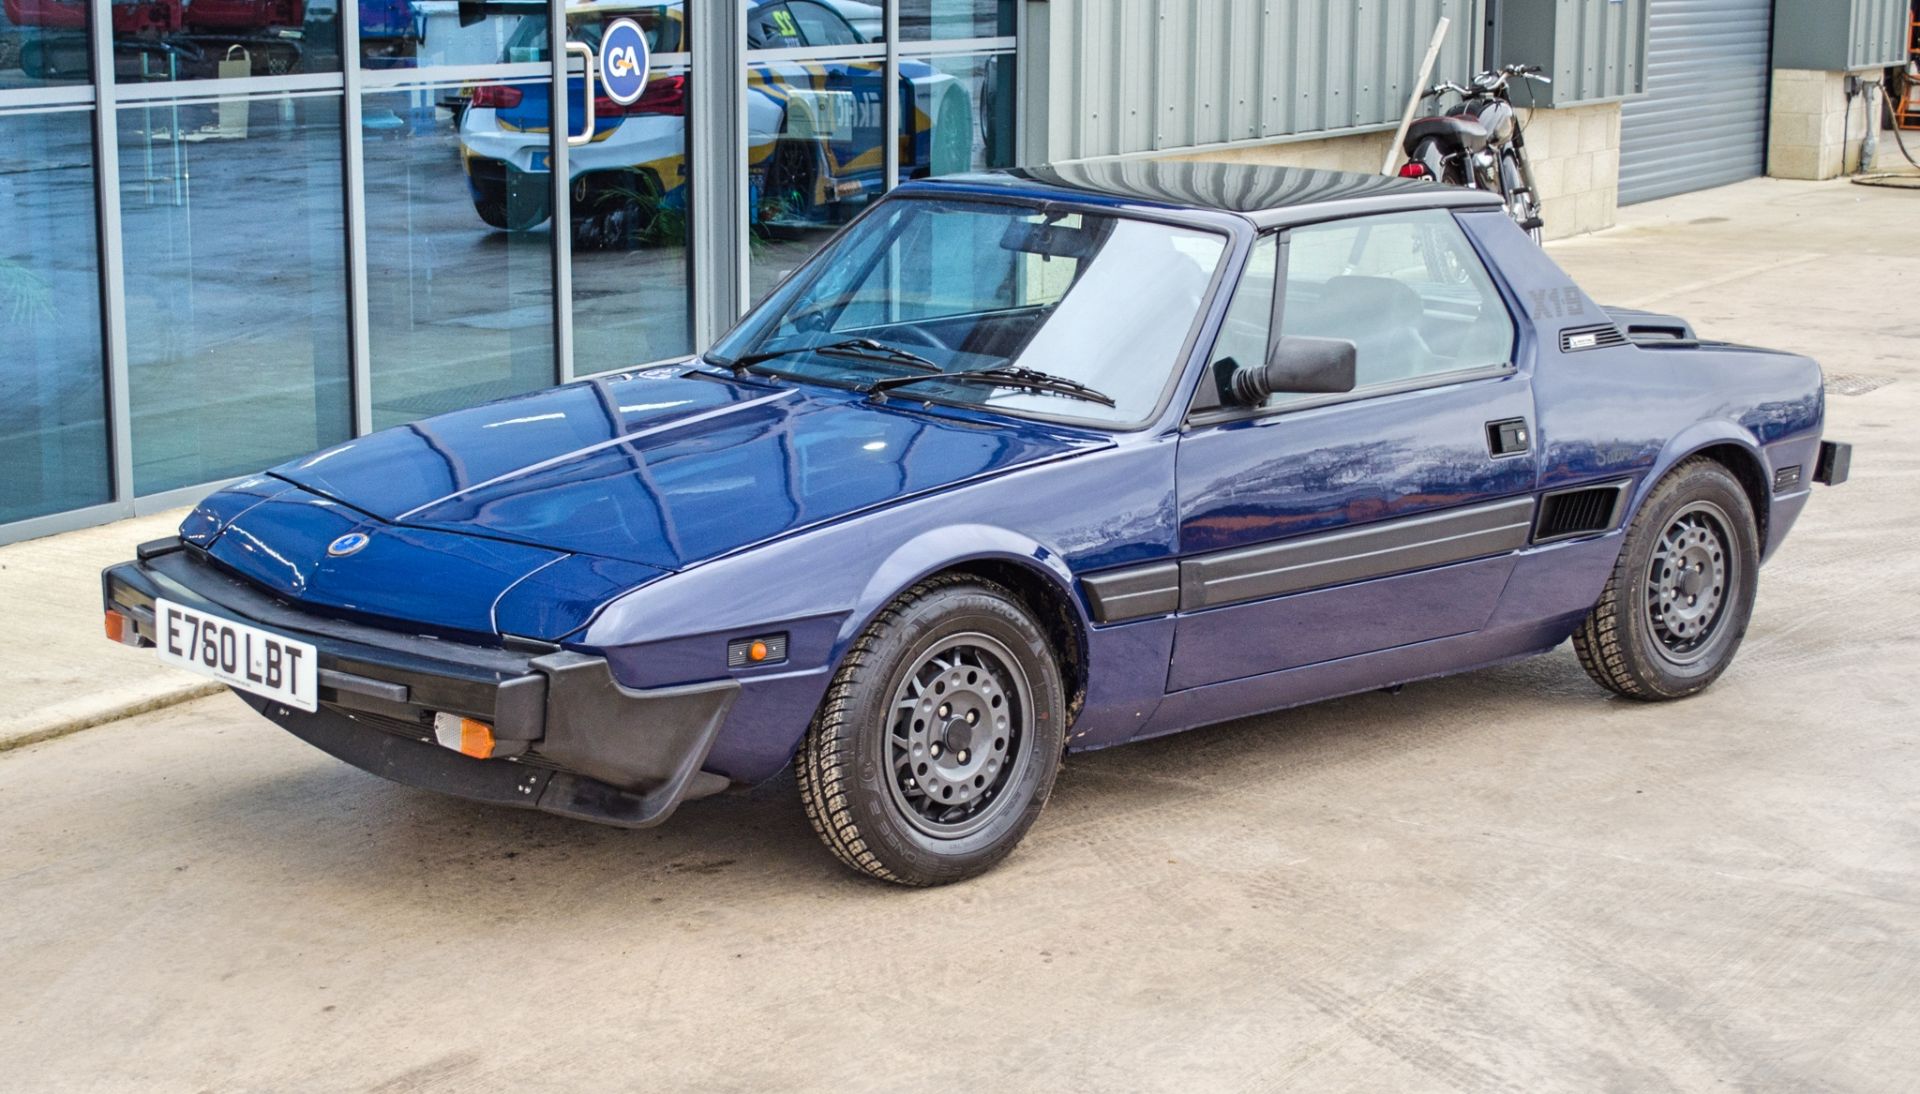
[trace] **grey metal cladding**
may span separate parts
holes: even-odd
[[[1190,611],[1379,577],[1513,551],[1526,547],[1533,522],[1534,499],[1530,496],[1197,557],[1180,563],[1180,609]]]
[[[1478,68],[1486,0],[1387,0],[1377,3],[1323,0],[1053,0],[1026,6],[1033,56],[1021,95],[1031,103],[1027,158],[1035,163],[1169,150],[1314,133],[1391,129],[1398,120],[1439,16],[1453,20],[1434,73],[1436,78],[1462,78]]]
[[[1178,562],[1169,561],[1083,578],[1095,622],[1110,623],[1171,613],[1178,609],[1180,596],[1180,571]]]

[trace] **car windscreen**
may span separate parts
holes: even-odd
[[[764,303],[713,352],[717,358],[758,358],[770,372],[850,386],[917,372],[1028,368],[1093,389],[1112,400],[1112,407],[1065,393],[935,377],[892,390],[897,397],[984,406],[992,409],[1111,424],[1141,424],[1160,405],[1227,247],[1223,234],[1142,219],[982,201],[895,199],[861,220]],[[888,360],[873,344],[905,351],[921,360]],[[844,348],[853,340],[865,340],[865,351]]]

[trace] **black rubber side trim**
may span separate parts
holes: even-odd
[[[1167,614],[1178,610],[1180,603],[1180,568],[1178,562],[1166,561],[1083,578],[1095,623],[1111,623]]]
[[[1181,562],[1181,611],[1191,611],[1348,583],[1513,551],[1526,546],[1532,525],[1535,501],[1529,496],[1202,556]]]

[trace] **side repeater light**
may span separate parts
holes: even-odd
[[[729,668],[750,667],[784,662],[787,658],[788,635],[781,634],[734,640],[728,644],[727,663]]]

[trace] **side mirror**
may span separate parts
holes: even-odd
[[[1357,348],[1351,340],[1303,336],[1282,336],[1271,346],[1267,362],[1260,368],[1240,367],[1231,377],[1231,390],[1234,401],[1244,406],[1259,406],[1275,393],[1324,394],[1351,392],[1356,385]]]

